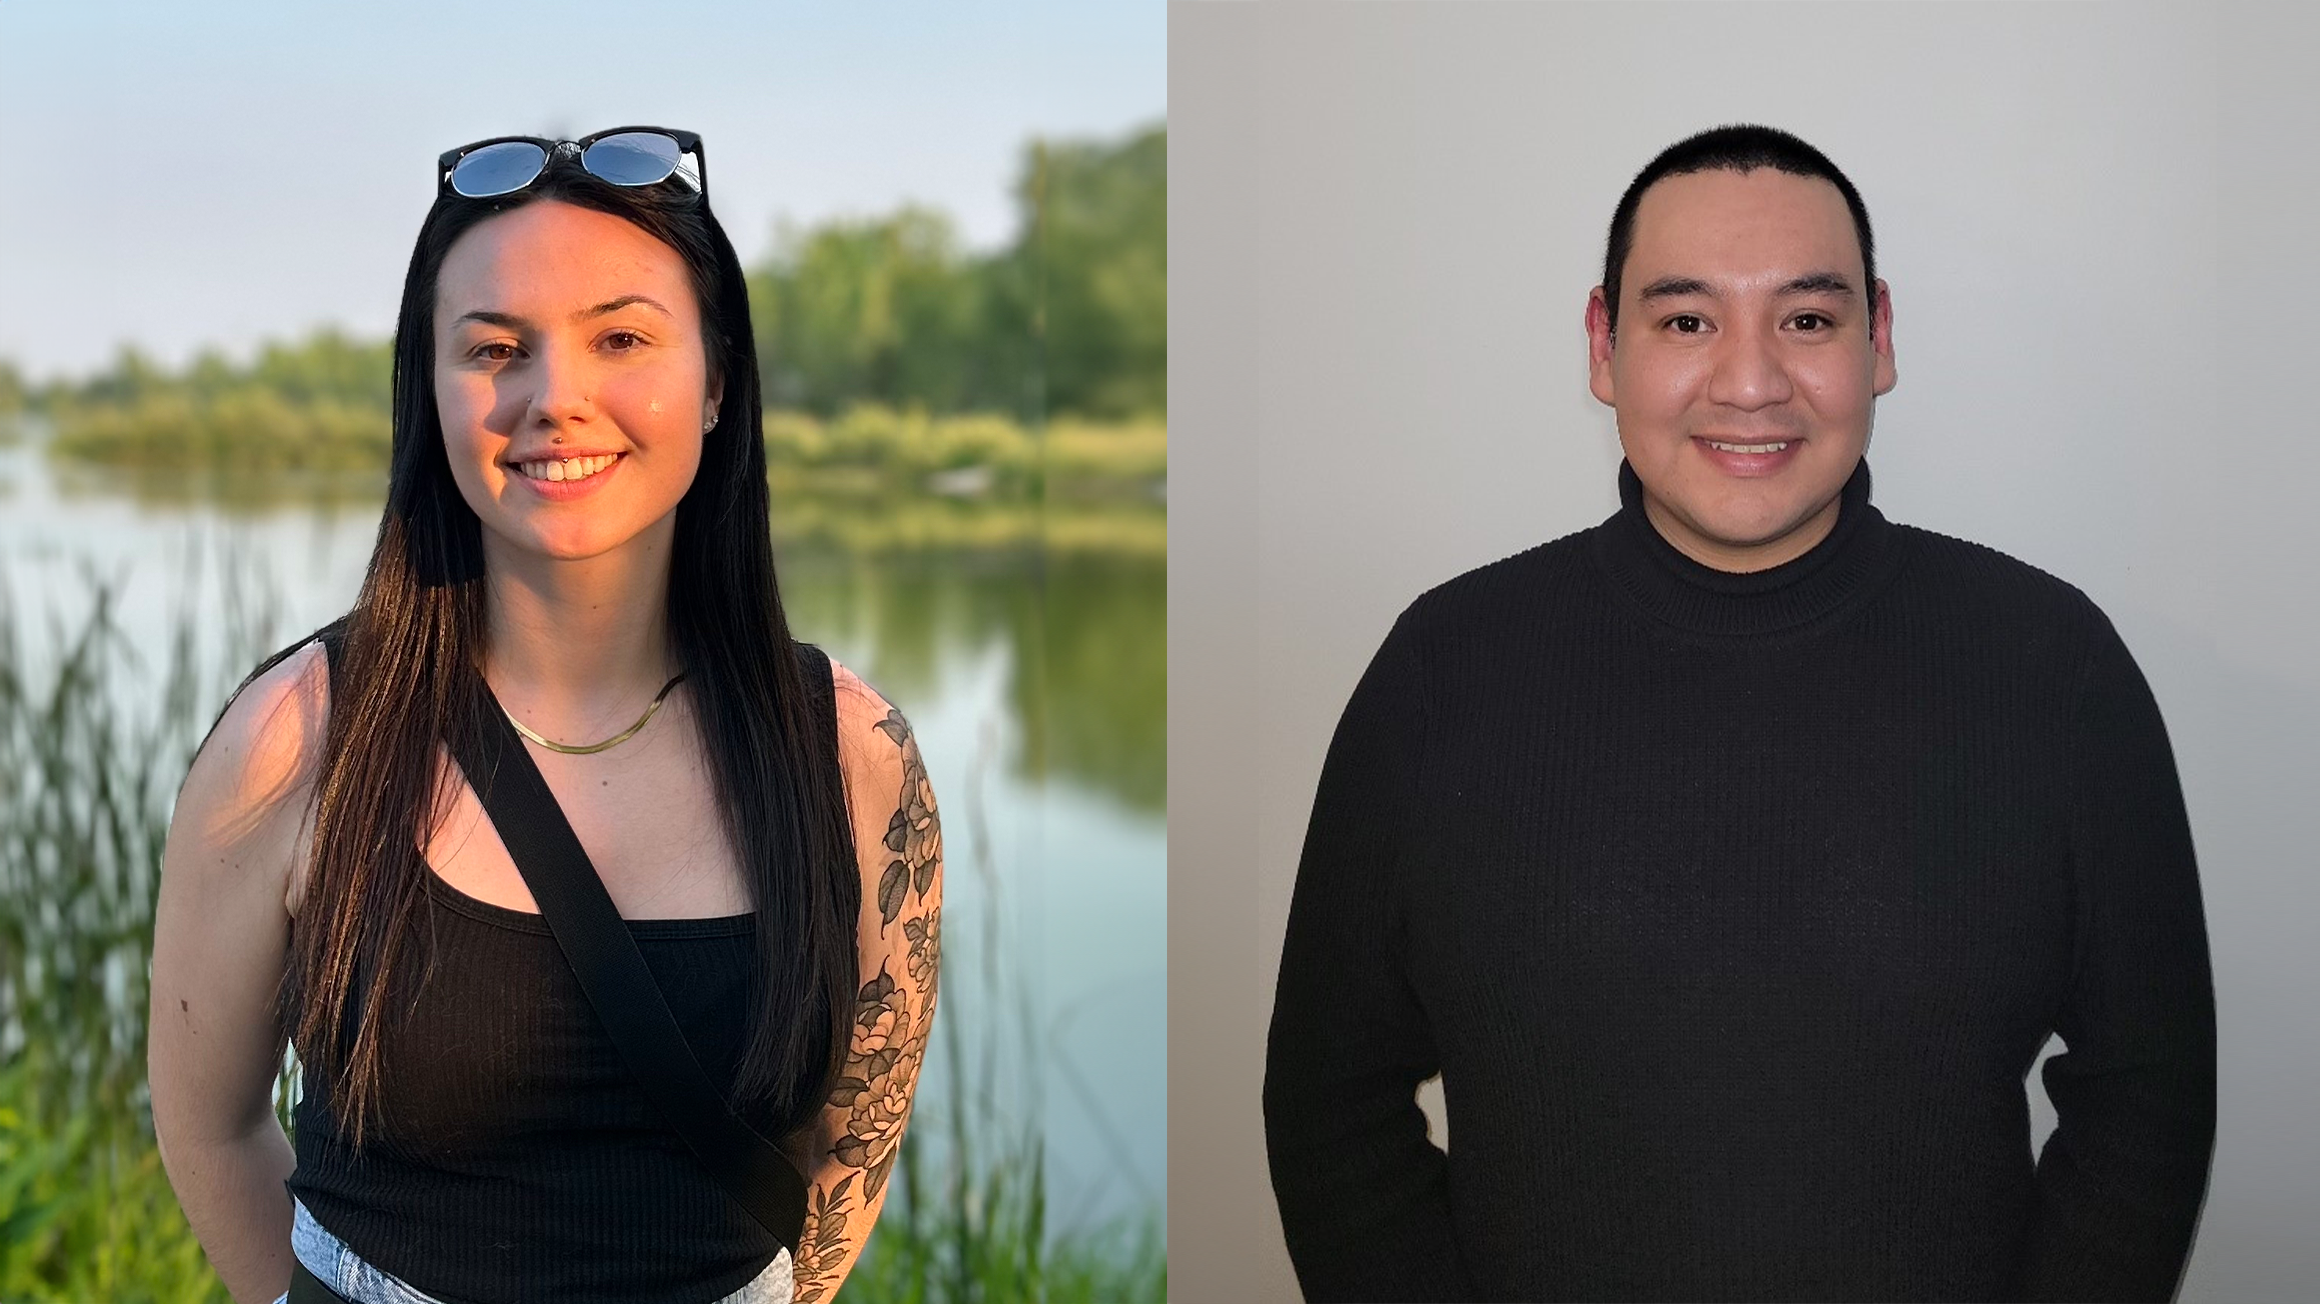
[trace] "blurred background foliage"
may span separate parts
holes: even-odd
[[[752,276],[751,291],[770,404],[830,416],[857,402],[922,406],[934,412],[997,411],[1028,425],[1058,411],[1107,421],[1156,414],[1165,408],[1166,131],[1158,125],[1117,143],[1034,141],[1025,151],[1013,192],[1022,218],[1014,243],[985,257],[963,255],[948,221],[939,213],[912,207],[883,218],[780,230],[771,262]]]

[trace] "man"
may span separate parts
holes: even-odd
[[[1895,384],[1890,302],[1859,195],[1828,159],[1788,133],[1745,125],[1704,132],[1660,154],[1622,196],[1586,319],[1593,393],[1617,412],[1622,508],[1601,524],[1453,579],[1408,607],[1358,685],[1328,752],[1299,869],[1272,1021],[1264,1099],[1271,1170],[1290,1255],[1309,1299],[2168,1299],[2186,1260],[2210,1162],[2215,1112],[2214,1011],[2200,891],[2173,754],[2148,685],[2105,614],[2076,587],[1989,548],[1889,521],[1869,502],[1872,401]],[[2066,1043],[2043,1073],[2059,1124],[2033,1165],[2024,1079],[2050,1031]],[[1430,1143],[1413,1089],[1438,1072],[1452,1128],[1448,1155]]]

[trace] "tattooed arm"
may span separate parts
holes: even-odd
[[[883,1205],[929,1041],[940,952],[941,832],[932,793],[908,721],[870,687],[842,666],[835,666],[840,747],[864,888],[858,940],[862,974],[848,1051],[838,1084],[830,1097],[808,1173],[808,1215],[794,1264],[794,1300],[799,1304],[830,1300],[857,1258]]]

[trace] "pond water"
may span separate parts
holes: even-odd
[[[863,544],[877,529],[776,538],[783,596],[794,630],[864,676],[911,718],[943,816],[946,855],[945,972],[937,1035],[958,1034],[967,1071],[954,1080],[939,1046],[930,1053],[918,1111],[922,1120],[959,1090],[979,1091],[1043,1137],[1051,1221],[1062,1230],[1160,1210],[1165,1188],[1165,558],[1152,546]],[[0,450],[0,592],[13,608],[31,683],[42,683],[55,629],[77,629],[100,579],[118,594],[118,622],[147,657],[146,675],[123,678],[122,694],[158,694],[167,633],[182,610],[204,613],[202,636],[223,639],[230,605],[264,625],[268,651],[343,613],[355,596],[377,527],[384,480],[238,487],[230,501],[153,481],[50,466],[34,434]]]

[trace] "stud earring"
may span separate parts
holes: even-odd
[[[703,433],[706,434],[713,430],[719,419],[717,414],[712,413],[709,417],[703,428]]]

